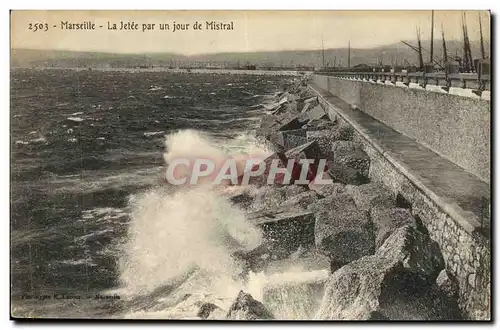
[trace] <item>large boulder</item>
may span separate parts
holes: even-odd
[[[344,194],[343,194],[320,199],[306,208],[313,212],[316,218],[315,227],[315,245],[318,250],[329,257],[332,263],[332,269],[367,255],[373,254],[375,250],[375,242],[372,224],[368,216],[367,212],[357,210],[355,205],[350,196]]]
[[[457,314],[450,314],[445,301],[432,283],[443,266],[442,257],[434,242],[426,235],[419,232],[411,226],[405,226],[395,231],[374,255],[366,256],[346,265],[333,273],[328,280],[325,290],[325,294],[316,318],[323,320],[381,320],[446,319]]]
[[[269,173],[270,173],[273,162],[277,162],[278,168],[286,168],[288,164],[284,164],[279,157],[278,153],[274,153],[265,159],[258,165],[254,165],[256,171],[259,165],[265,168],[262,174],[254,176],[249,176],[248,184],[253,185],[257,187],[261,187],[267,185],[268,185]],[[283,183],[284,173],[277,173],[272,184],[281,186]],[[243,184],[243,179],[246,173],[240,175],[237,180],[239,184]]]
[[[338,146],[341,144],[335,143],[332,146],[332,150],[328,157],[329,161],[327,162],[329,175],[336,181],[346,184],[358,185],[369,182],[369,176],[370,158],[364,151],[358,148],[357,149],[353,143],[352,148],[347,148],[343,142],[341,147]]]
[[[202,303],[197,314],[197,318],[198,317],[202,319],[213,320],[225,320],[227,315],[227,312],[215,304],[208,302]]]
[[[324,296],[316,317],[319,320],[371,320],[379,310],[380,305],[379,300],[382,294],[383,289],[391,280],[395,273],[400,272],[402,268],[397,260],[382,260],[377,256],[372,255],[364,257],[344,266],[333,273],[327,281]]]
[[[354,132],[353,128],[351,126],[344,124],[339,124],[334,128],[332,137],[335,141],[340,140],[351,141],[353,140]]]
[[[331,152],[332,148],[333,141],[332,136],[333,132],[329,129],[325,129],[327,130],[319,130],[309,131],[309,129],[306,133],[306,138],[307,142],[309,142],[316,141],[323,155],[327,155]]]
[[[376,248],[379,248],[392,233],[397,229],[406,225],[409,225],[418,228],[417,223],[415,219],[412,215],[408,209],[400,208],[374,207],[371,211],[371,218],[373,222],[376,236],[375,242]]]
[[[267,248],[276,258],[284,258],[289,256],[301,246],[304,248],[308,248],[314,245],[315,236],[314,232],[315,224],[315,218],[313,212],[304,209],[304,208],[297,206],[284,205],[279,207],[247,213],[246,217],[248,222],[262,229],[263,235],[266,242]]]
[[[309,189],[313,190],[322,197],[326,197],[331,195],[335,196],[341,194],[346,193],[346,185],[342,183],[337,182],[333,182],[330,184],[321,184],[317,183],[318,177],[309,184]],[[323,173],[319,173],[318,176],[322,174],[322,180],[332,180],[327,171]]]
[[[284,193],[287,200],[297,196],[307,191],[308,190],[307,187],[305,187],[301,185],[287,185],[279,189],[284,192]]]
[[[295,101],[291,101],[291,102],[282,103],[271,113],[274,115],[279,115],[287,113],[290,114],[297,115],[300,113],[300,109],[298,108],[299,104]]]
[[[448,298],[456,301],[459,297],[459,286],[458,282],[455,277],[451,274],[444,268],[439,274],[436,280],[436,285]]]
[[[313,108],[309,109],[305,112],[310,120],[318,120],[323,118],[327,118],[327,115],[323,107],[319,104]]]
[[[287,151],[285,154],[287,158],[297,158],[297,157],[301,159],[320,159],[322,156],[322,154],[318,144],[316,141],[312,141],[296,147]]]
[[[298,206],[304,209],[307,209],[307,207],[322,197],[319,194],[312,190],[308,190],[293,196],[287,198],[283,204],[283,206],[287,205],[292,206]]]
[[[254,299],[250,294],[240,291],[236,299],[231,306],[227,314],[227,319],[232,320],[270,320],[275,318],[270,311],[260,302]]]
[[[404,268],[410,272],[417,275],[423,279],[434,283],[439,273],[446,266],[438,244],[427,235],[422,233],[413,226],[407,225],[397,229],[388,237],[380,248],[375,252],[379,257],[387,259],[399,260]]]
[[[253,202],[251,206],[251,210],[259,210],[276,208],[280,206],[284,202],[286,198],[285,192],[277,187],[271,186],[262,186],[255,194],[253,197]]]
[[[307,116],[303,116],[299,114],[290,118],[291,115],[294,115],[294,113],[288,113],[287,111],[288,116],[282,120],[281,120],[279,125],[276,126],[279,131],[283,131],[299,129],[309,121],[309,119]]]
[[[292,113],[299,114],[301,109],[298,108],[298,103],[295,101],[291,101],[291,102],[284,104],[285,111],[288,112]]]
[[[304,144],[308,142],[306,136],[306,131],[302,129],[296,129],[298,130],[283,131],[279,131],[274,133],[270,135],[270,141],[278,144],[283,146],[284,150],[288,150]]]
[[[311,96],[313,97],[305,97],[302,102],[305,104],[303,105],[309,104],[313,106],[313,107],[317,105],[319,102],[318,103],[318,98],[315,96]]]
[[[330,131],[330,136],[331,134],[332,141],[336,136],[333,131],[337,124],[329,119],[322,118],[322,119],[311,120],[301,128],[308,130],[306,131],[319,131],[326,130]]]
[[[358,150],[363,150],[361,145],[352,141],[342,140],[333,140],[332,143],[331,152],[335,154],[335,153],[339,153],[343,154],[348,153],[352,153]]]
[[[371,183],[363,184],[358,186],[352,185],[347,185],[346,190],[352,197],[358,209],[366,211],[370,211],[374,207],[386,207],[388,208],[394,206],[396,197],[388,188],[379,183],[373,182]]]
[[[308,102],[310,103],[304,103],[301,110],[301,113],[306,113],[308,110],[313,108],[312,103]]]

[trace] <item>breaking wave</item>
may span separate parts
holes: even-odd
[[[203,184],[193,187],[158,187],[130,199],[131,217],[127,238],[121,249],[120,270],[121,294],[133,302],[123,317],[128,318],[195,318],[201,302],[212,302],[226,310],[240,289],[247,290],[261,299],[263,288],[258,283],[264,285],[270,281],[276,281],[277,276],[267,279],[265,275],[245,274],[245,266],[240,259],[234,257],[234,252],[252,250],[263,242],[263,234],[260,229],[247,222],[244,211],[233,205],[225,195],[224,188],[215,187],[210,184]],[[192,130],[185,130],[166,136],[166,151],[164,157],[167,164],[177,157],[205,157],[217,160],[240,154],[252,153],[264,158],[271,152],[249,135],[241,135],[222,145],[208,135]],[[292,303],[301,298],[296,295],[302,291],[293,288],[295,294],[290,293],[290,286],[284,286],[286,295],[279,294],[279,305]],[[277,316],[307,318],[311,312],[298,312],[292,315],[290,310],[280,311]],[[227,187],[228,190],[238,188],[243,187]],[[164,292],[158,299],[158,291]]]

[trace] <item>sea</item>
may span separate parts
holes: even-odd
[[[174,188],[164,181],[165,159],[180,156],[196,157],[201,155],[224,158],[230,155],[248,154],[266,156],[272,151],[256,139],[254,132],[265,109],[261,106],[275,101],[275,94],[294,78],[274,75],[261,75],[104,70],[40,69],[12,69],[11,75],[10,139],[11,157],[11,205],[10,232],[11,316],[25,318],[87,318],[196,319],[201,302],[210,302],[227,309],[239,290],[246,290],[262,300],[262,283],[281,281],[287,276],[269,277],[262,274],[254,274],[242,281],[242,265],[231,256],[235,249],[251,250],[262,243],[262,232],[245,221],[245,212],[229,202],[227,196],[207,186],[186,189]],[[277,294],[274,313],[283,318],[309,318],[312,312],[298,299]],[[321,276],[325,274],[308,273],[308,276]]]

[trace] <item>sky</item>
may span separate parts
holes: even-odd
[[[46,49],[124,53],[171,52],[189,55],[209,53],[267,51],[307,49],[321,49],[323,38],[324,49],[347,47],[349,40],[352,48],[369,48],[407,40],[416,40],[416,27],[420,26],[422,39],[430,39],[431,21],[431,11],[245,11],[78,11],[11,11],[11,48]],[[461,19],[462,11],[435,11],[435,38],[441,38],[441,26],[447,39],[462,39]],[[466,11],[466,15],[470,40],[479,40],[479,14],[482,21],[484,38],[489,41],[490,31],[490,13],[486,11]],[[96,24],[96,30],[65,30],[61,28],[61,22],[80,23],[88,21]],[[206,21],[228,23],[233,22],[234,30],[218,31],[206,30]],[[136,22],[140,30],[108,30],[114,23],[119,29],[121,22]],[[188,31],[173,31],[173,23],[190,24]],[[153,29],[143,31],[143,24],[155,24]],[[34,31],[33,26],[37,23],[42,23],[42,31]],[[201,31],[192,29],[196,21],[202,25]],[[160,30],[160,24],[169,24],[170,30]]]

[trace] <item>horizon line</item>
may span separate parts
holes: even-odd
[[[307,51],[322,51],[322,48],[312,49],[302,49],[298,48],[294,49],[268,50],[239,51],[227,51],[208,53],[198,53],[190,54],[167,51],[156,51],[134,52],[117,52],[94,50],[83,50],[61,49],[54,48],[50,49],[44,48],[26,48],[20,47],[12,48],[11,46],[10,50],[45,51],[55,51],[79,53],[99,53],[103,54],[126,55],[162,54],[169,54],[186,57],[201,56],[223,54],[233,54],[256,53],[288,52]],[[401,41],[393,43],[370,47],[352,47],[352,43],[350,48],[351,50],[360,49],[365,50],[381,48],[399,44]],[[350,47],[331,47],[323,49],[326,51],[331,50],[347,49]],[[463,42],[459,39],[451,39],[446,42],[454,41]],[[432,41],[430,39],[423,39],[422,42]],[[470,40],[474,42],[479,40]]]

